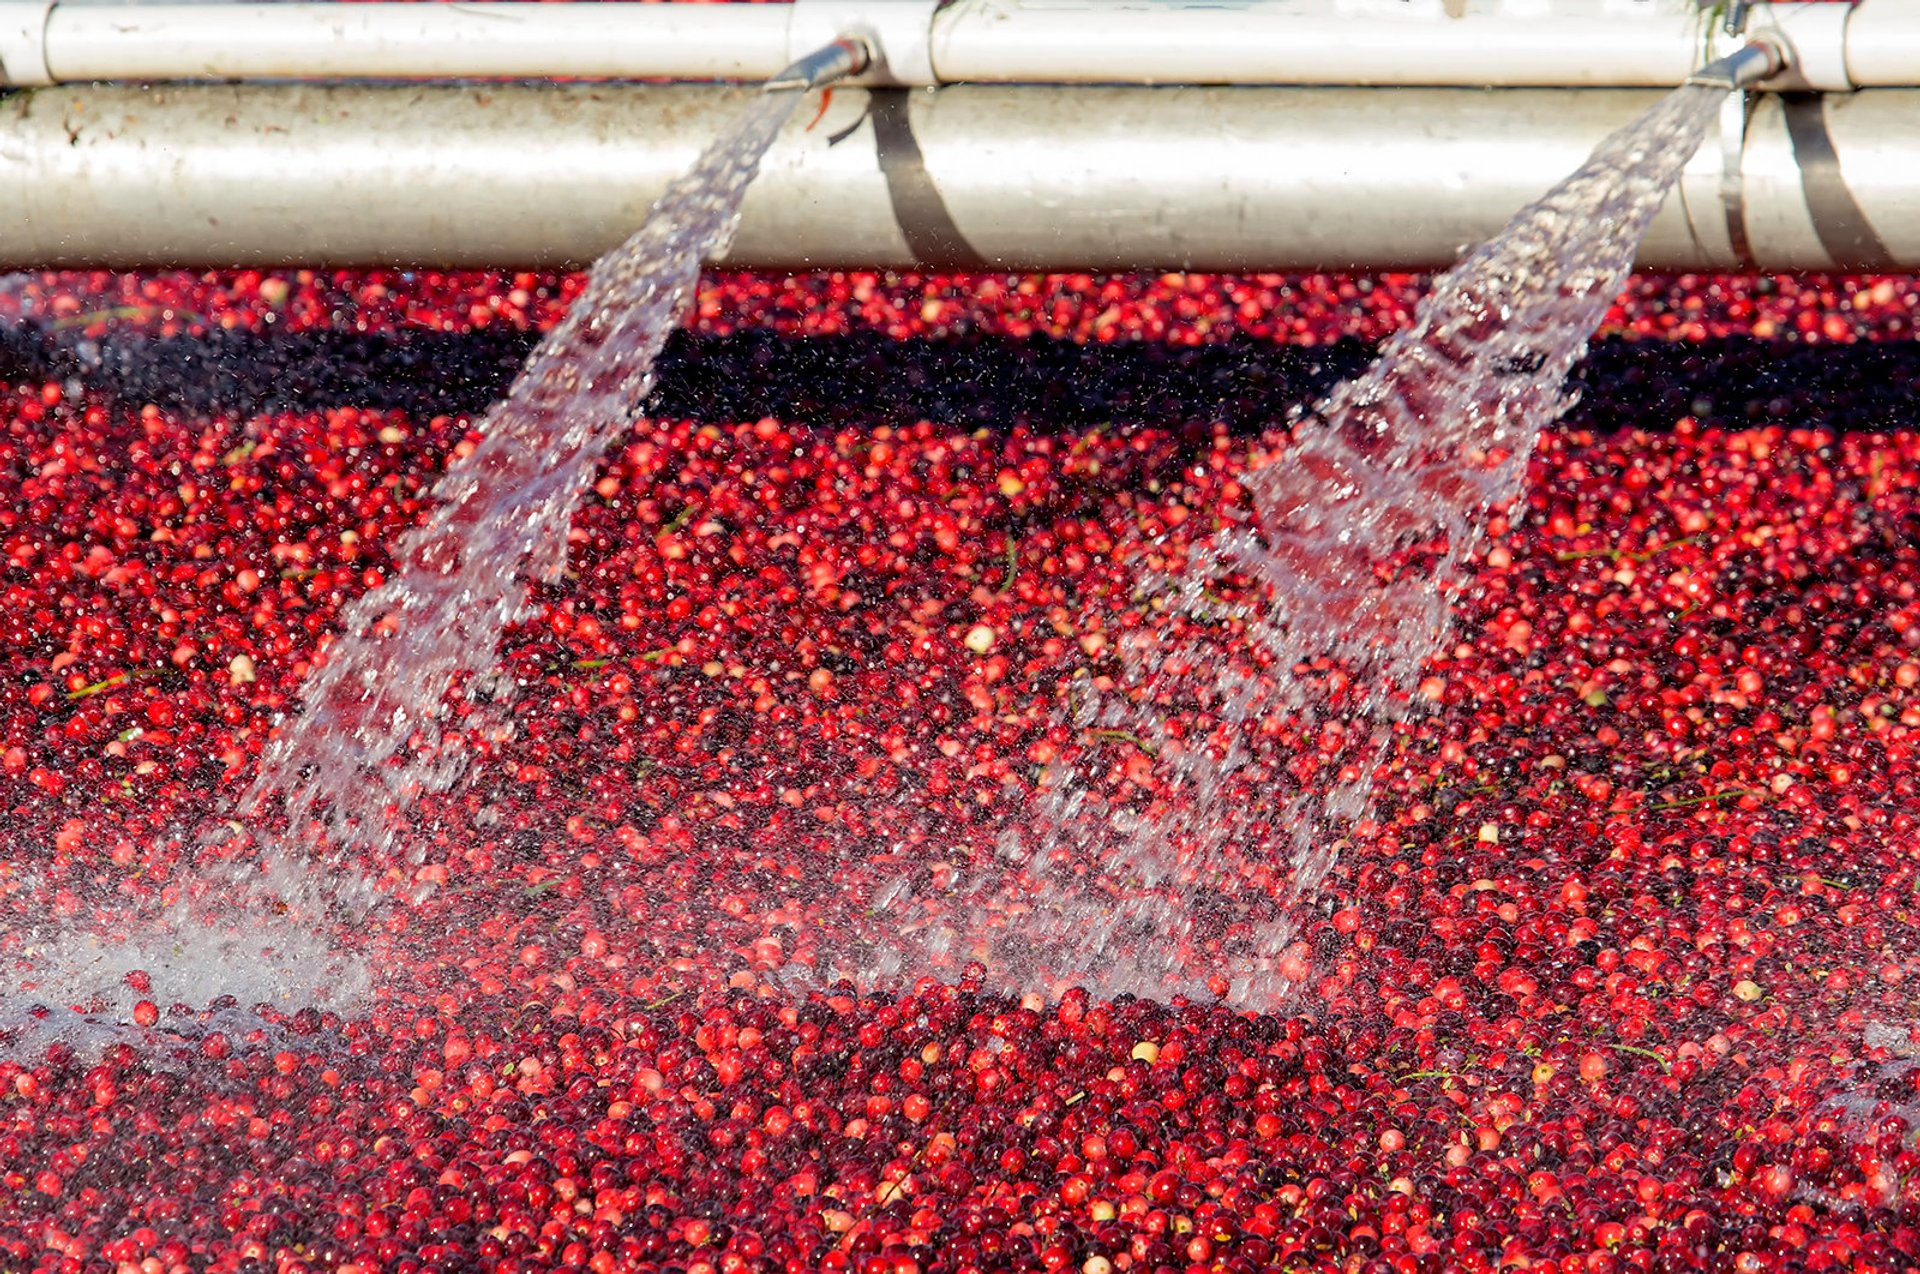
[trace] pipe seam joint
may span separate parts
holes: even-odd
[[[1772,46],[1783,63],[1774,74],[1753,86],[1765,91],[1798,91],[1851,92],[1858,88],[1849,67],[1848,42],[1855,9],[1851,4],[1799,4],[1758,4],[1751,6],[1743,33],[1732,38],[1742,43],[1763,42]]]
[[[932,23],[940,0],[794,0],[788,28],[788,54],[795,62],[820,47],[846,36],[856,36],[866,44],[870,59],[865,69],[845,82],[868,86],[931,86],[939,83],[932,60]]]
[[[0,83],[15,87],[48,86],[55,82],[47,61],[47,28],[55,0],[0,0]]]

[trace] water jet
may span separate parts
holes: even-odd
[[[591,1269],[595,1274],[1314,1268],[1911,1266],[1920,1250],[1912,1067],[1920,601],[1910,341],[1826,359],[1828,340],[1904,333],[1920,302],[1911,279],[1621,279],[1634,237],[1739,67],[1671,97],[1583,166],[1585,146],[1653,102],[1633,90],[1401,89],[1389,116],[1420,139],[1422,100],[1471,139],[1524,106],[1609,102],[1570,153],[1509,149],[1438,173],[1370,127],[1314,152],[1201,144],[1288,101],[1326,133],[1316,88],[1071,88],[1151,140],[1180,208],[1297,208],[1188,201],[1241,158],[1354,155],[1405,180],[1371,224],[1334,199],[1289,252],[1442,255],[1480,235],[1460,218],[1399,249],[1414,192],[1466,186],[1513,228],[1432,286],[1397,276],[708,275],[681,358],[762,377],[768,348],[816,377],[776,412],[700,395],[698,375],[631,424],[636,370],[600,277],[299,270],[13,280],[26,331],[63,355],[0,393],[0,941],[165,893],[193,872],[161,830],[242,788],[334,631],[343,654],[410,568],[454,561],[474,600],[430,611],[492,653],[485,612],[515,588],[526,545],[479,522],[492,573],[433,545],[473,461],[467,501],[554,524],[497,656],[496,734],[459,709],[431,724],[487,745],[468,788],[332,784],[349,802],[417,802],[377,889],[426,895],[375,917],[393,972],[344,1014],[315,1005],[169,1004],[152,969],[77,1014],[0,1012],[0,1267],[41,1271]],[[773,149],[819,147],[882,211],[841,234],[850,258],[975,253],[1034,195],[1025,252],[1199,253],[1176,220],[1101,239],[1075,207],[1136,215],[1074,174],[1122,163],[1125,128],[1047,135],[1046,86],[848,87]],[[1851,129],[1902,89],[1753,97],[1681,180],[1680,259],[1853,259],[1871,244],[1836,209],[1907,251]],[[499,354],[477,334],[512,326],[554,337],[522,386],[606,389],[545,486],[537,462],[434,398],[363,400],[344,374],[303,405],[304,371],[257,411],[113,379],[123,343],[188,352],[184,379],[308,333],[341,359],[378,335],[389,364],[466,339],[471,367]],[[441,161],[493,154],[517,115],[613,121],[593,157],[618,157],[622,102],[706,103],[709,141],[742,106],[726,87],[244,84],[24,93],[7,125],[102,159],[156,111],[276,102],[302,144],[309,109],[447,106]],[[1095,987],[1022,987],[959,940],[925,951],[925,911],[1050,848],[1042,825],[1096,813],[1127,842],[1150,816],[1186,846],[1224,825],[1214,858],[1104,853],[1113,840],[1056,840],[1033,885],[984,893],[1013,929],[1060,893],[1129,886],[1152,902],[1221,867],[1183,932],[1147,907],[1040,935],[1039,961]],[[1283,10],[1123,9],[1069,50],[1032,37],[1071,26],[1039,4],[1000,4],[1010,42],[960,4],[926,66],[993,42],[1074,75],[1107,75],[1185,11],[1198,55],[1256,60],[1223,18],[1271,31]],[[1387,339],[1384,359],[1298,416],[1217,421],[1204,349],[1241,329],[1249,398],[1286,395],[1257,342],[1307,361],[1332,337]],[[1050,369],[1071,341],[1161,346],[1192,402],[1113,388],[1113,413],[1054,419]],[[1037,112],[991,207],[965,204],[929,109]],[[1525,26],[1526,7],[1447,3],[1342,7],[1369,41],[1442,46]],[[360,185],[370,225],[308,207],[327,252],[431,260]],[[447,248],[501,261],[560,241],[499,207],[517,238],[460,221]],[[533,192],[569,234],[631,228],[638,206],[571,209],[572,186]],[[1610,342],[1565,422],[1564,365],[1595,322]],[[1244,894],[1315,886],[1291,943]],[[760,25],[777,75],[800,10],[717,20]],[[554,127],[525,161],[597,177]],[[260,234],[273,219],[227,222],[232,252],[296,251]],[[444,191],[425,129],[395,164]],[[807,360],[847,329],[865,332],[831,380]],[[906,80],[921,55],[881,34],[874,63]],[[236,173],[278,143],[221,129]],[[1808,30],[1861,31],[1866,7],[1809,16]],[[1331,816],[1339,837],[1292,840],[1301,813]],[[873,409],[900,385],[920,395],[899,419]],[[778,199],[742,227],[801,223]],[[1662,87],[1710,60],[1691,44]],[[969,409],[1016,395],[992,429]],[[451,5],[423,25],[491,20]],[[1836,163],[1809,165],[1825,119]],[[178,237],[186,196],[152,219]],[[1284,241],[1235,238],[1250,262]],[[164,238],[129,224],[117,251]]]

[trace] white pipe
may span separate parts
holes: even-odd
[[[1455,18],[1438,2],[1358,5],[1337,0],[1261,0],[1227,7],[1171,2],[1101,4],[1096,19],[1085,5],[1012,0],[958,0],[936,19],[933,60],[943,82],[1272,83],[1326,85],[1652,86],[1677,84],[1703,61],[1705,18],[1699,11],[1644,1],[1518,5],[1486,0],[1455,7]]]
[[[48,6],[47,0],[0,0],[0,56],[13,83],[152,79],[557,78],[764,79],[832,34],[858,29],[877,47],[870,82],[905,84],[968,82],[1668,87],[1740,41],[1717,32],[1699,8],[1672,0],[1242,0],[1230,5],[1192,0],[958,0],[935,13],[932,0],[801,0],[791,5],[415,3]],[[1862,5],[1794,3],[1754,5],[1749,31],[1778,33],[1798,66],[1769,86],[1830,89],[1920,84],[1920,5],[1908,0],[1866,0]]]
[[[574,5],[505,1],[485,3],[178,4],[110,6],[56,4],[46,23],[44,60],[54,82],[199,79],[558,78],[766,79],[788,65],[788,15],[777,6],[610,3]]]
[[[1872,0],[1851,11],[1844,48],[1848,80],[1859,86],[1920,83],[1920,5],[1908,0]]]
[[[51,84],[55,82],[46,64],[46,30],[53,0],[5,0],[0,6],[0,84],[35,86]]]
[[[1848,45],[1859,34],[1853,30],[1854,6],[1843,3],[1757,5],[1751,10],[1743,35],[1767,40],[1780,49],[1787,64],[1783,73],[1763,85],[1767,89],[1783,91],[1815,90],[1848,91],[1866,84],[1855,81],[1848,71]],[[1883,8],[1906,0],[1881,0],[1871,8]],[[1920,71],[1920,65],[1908,70]]]
[[[791,15],[788,31],[789,56],[796,60],[807,52],[844,37],[855,36],[867,46],[869,65],[850,82],[860,84],[903,86],[927,86],[939,82],[931,60],[931,37],[938,0],[796,0],[787,7]]]
[[[1121,0],[1092,7],[1076,0],[958,0],[936,18],[933,61],[941,82],[1228,83],[1243,84],[1552,87],[1653,87],[1677,84],[1704,61],[1725,54],[1753,33],[1774,37],[1799,64],[1764,87],[1833,90],[1920,82],[1920,60],[1896,60],[1877,49],[1865,63],[1877,78],[1850,77],[1849,5],[1809,3],[1754,4],[1745,34],[1725,33],[1707,10],[1664,0],[1269,0],[1224,6],[1197,0]],[[1882,25],[1905,29],[1917,7],[1904,0],[1866,0],[1859,12],[1893,9]]]
[[[1602,136],[1632,119],[1659,95],[1646,90],[1424,90],[957,86],[924,93],[837,90],[817,121],[799,111],[750,188],[728,263],[769,268],[1203,269],[1426,268],[1446,265],[1579,164]],[[0,101],[0,267],[186,265],[556,265],[589,261],[630,233],[648,205],[740,107],[743,90],[693,86],[334,87],[285,85],[49,88]],[[1732,111],[1653,224],[1639,261],[1655,268],[1920,268],[1920,91],[1874,90],[1841,97],[1762,95],[1754,112]]]

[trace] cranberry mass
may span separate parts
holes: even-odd
[[[1397,727],[1372,810],[1311,905],[1294,961],[1307,989],[1266,1014],[1191,1002],[1003,995],[964,961],[879,989],[831,984],[831,955],[903,869],[925,893],[984,865],[1044,767],[1070,754],[1120,801],[1155,784],[1154,759],[1128,740],[1070,726],[1075,681],[1116,676],[1115,642],[1145,623],[1132,582],[1203,540],[1251,465],[1287,462],[1283,430],[1129,418],[1102,427],[860,421],[857,394],[832,420],[652,419],[608,455],[573,532],[569,576],[501,648],[518,687],[511,736],[478,738],[468,783],[417,810],[426,901],[382,912],[372,942],[413,959],[344,1012],[137,1000],[117,1044],[11,1050],[0,1064],[0,1270],[758,1271],[1911,1269],[1920,1263],[1920,1040],[1910,979],[1919,977],[1920,438],[1898,392],[1865,418],[1788,376],[1703,420],[1664,410],[1600,432],[1632,403],[1714,397],[1671,357],[1661,398],[1616,344],[1570,419],[1543,439],[1523,501],[1497,518],[1449,650],[1418,687],[1427,708]],[[108,378],[13,383],[0,396],[0,935],[9,974],[31,923],[160,898],[192,879],[177,831],[239,789],[344,603],[378,581],[432,479],[473,440],[467,416],[358,408],[230,416],[117,396]],[[722,275],[703,291],[695,327],[716,340],[752,327],[794,343],[860,329],[908,342],[955,331],[1087,343],[1375,340],[1408,317],[1419,279],[1164,277],[1129,279]],[[451,330],[551,323],[573,285],[553,276],[49,276],[12,299],[45,332],[112,343],[139,331]],[[1906,337],[1916,301],[1908,279],[1637,279],[1606,335],[1812,343]],[[925,376],[906,352],[875,376]]]

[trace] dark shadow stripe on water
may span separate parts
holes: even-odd
[[[723,338],[679,334],[667,345],[652,413],[724,422],[772,417],[816,426],[865,427],[927,420],[970,428],[1073,431],[1108,424],[1204,429],[1218,420],[1241,432],[1271,427],[1366,365],[1374,350],[1356,341],[1307,349],[1247,340],[1184,348],[1144,342],[1084,345],[1044,338],[1013,339],[973,335],[896,342],[874,332],[802,339],[755,330]],[[79,380],[128,404],[155,403],[172,410],[243,415],[347,406],[400,410],[413,415],[479,412],[504,391],[533,343],[525,333],[219,333],[185,338],[124,334],[102,341],[17,325],[0,330],[0,380]],[[1772,422],[1846,430],[1907,428],[1920,423],[1920,345],[1907,342],[1810,346],[1723,339],[1687,344],[1601,340],[1572,375],[1581,396],[1567,424],[1607,432],[1628,428],[1667,429],[1683,415],[1731,427]]]

